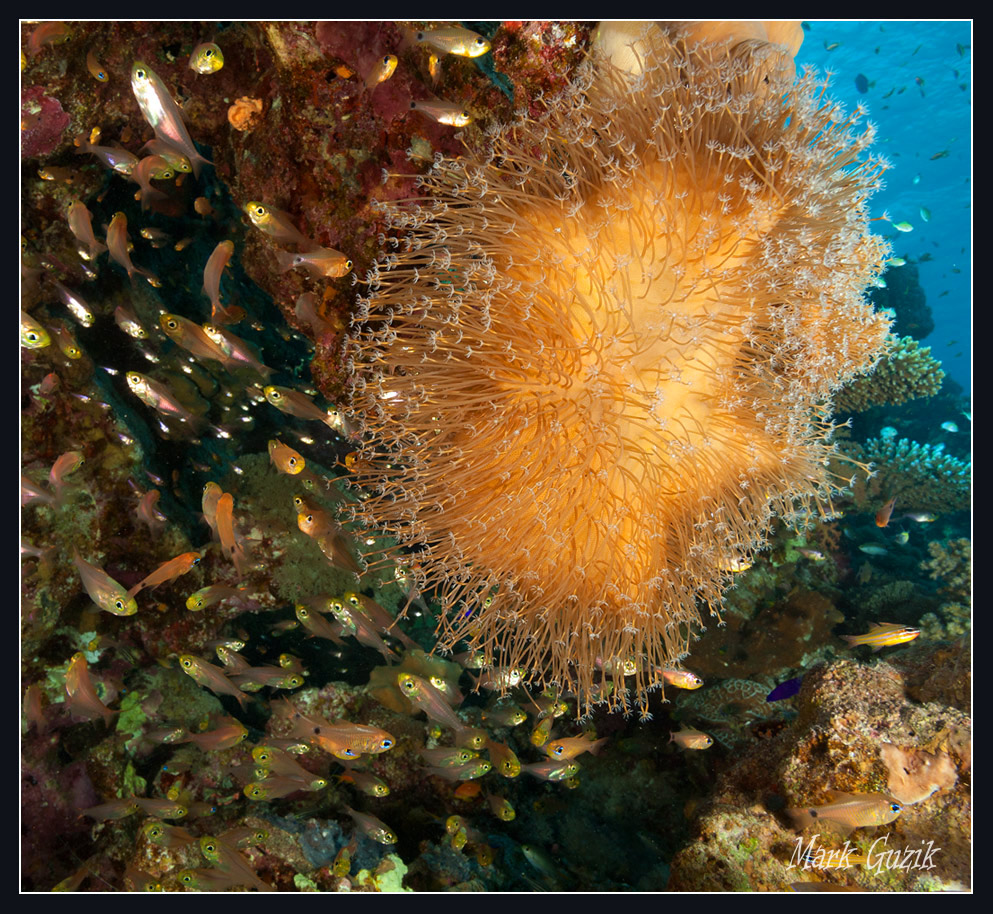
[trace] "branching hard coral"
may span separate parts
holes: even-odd
[[[916,398],[934,396],[940,390],[945,374],[941,367],[941,362],[931,356],[931,347],[920,348],[916,340],[908,336],[900,338],[890,334],[887,340],[887,353],[870,374],[853,379],[835,395],[833,402],[836,413],[860,412],[876,405],[897,405]]]
[[[877,497],[874,510],[882,505],[883,501],[896,497],[899,510],[940,513],[965,509],[969,506],[971,487],[971,463],[962,461],[944,453],[944,446],[923,444],[892,436],[868,440],[863,447],[851,441],[841,446],[853,460],[871,462],[876,471],[869,483],[869,497]]]
[[[385,531],[415,552],[408,567],[421,589],[438,587],[443,649],[465,640],[495,666],[526,667],[531,681],[579,691],[581,712],[598,699],[602,664],[640,657],[628,682],[643,709],[664,668],[685,654],[702,605],[715,613],[736,568],[763,545],[773,516],[801,519],[827,508],[836,481],[824,464],[832,453],[825,402],[846,378],[870,368],[882,350],[889,323],[862,298],[866,285],[881,268],[887,246],[867,232],[866,201],[878,184],[882,163],[862,157],[873,132],[824,98],[825,85],[809,74],[794,84],[791,54],[759,40],[699,45],[650,27],[632,51],[640,66],[626,73],[596,55],[545,115],[492,130],[492,147],[437,161],[421,182],[427,197],[386,208],[386,220],[401,237],[368,278],[347,352],[355,380],[351,406],[367,432],[353,463],[353,481],[368,496],[352,507],[355,522]]]

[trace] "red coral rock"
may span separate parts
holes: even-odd
[[[60,143],[63,134],[70,122],[70,118],[57,99],[45,95],[44,89],[39,86],[32,86],[22,91],[22,116],[21,121],[22,159],[46,155],[56,149]]]

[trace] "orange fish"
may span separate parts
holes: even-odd
[[[662,674],[665,682],[678,688],[690,690],[700,688],[703,684],[703,680],[698,676],[690,671],[682,670],[663,670]]]
[[[227,267],[234,253],[235,247],[233,242],[229,240],[224,240],[217,245],[208,260],[204,270],[202,291],[209,298],[212,308],[212,320],[216,321],[218,313],[223,310],[220,298],[220,284],[224,269]]]
[[[222,549],[227,557],[232,561],[239,574],[244,576],[250,568],[245,550],[238,541],[234,525],[233,510],[233,496],[229,493],[222,493],[218,499],[216,509],[216,522]]]
[[[133,280],[135,272],[142,275],[155,287],[158,283],[157,278],[150,272],[133,264],[128,251],[127,218],[123,212],[116,212],[107,230],[107,245],[112,259],[127,271],[129,280]]]
[[[884,528],[888,526],[896,501],[896,496],[895,496],[880,508],[875,517],[875,522],[877,527]]]
[[[670,738],[669,742],[674,742],[683,749],[702,750],[709,748],[713,743],[712,738],[704,732],[687,728],[684,725],[679,731],[670,733]]]
[[[572,759],[584,752],[588,752],[597,755],[609,738],[594,739],[584,736],[572,738],[560,738],[546,744],[543,748],[549,757],[557,759]]]
[[[67,698],[67,705],[73,714],[89,721],[102,716],[108,728],[117,712],[108,708],[99,698],[89,673],[85,655],[81,652],[77,652],[70,661],[67,669],[65,683]]]
[[[92,215],[85,205],[76,198],[70,205],[67,212],[67,218],[70,229],[77,240],[87,248],[84,259],[93,260],[102,252],[108,250],[107,246],[96,239],[92,226]]]
[[[151,489],[142,496],[136,511],[138,519],[148,527],[152,534],[164,528],[167,518],[157,510],[156,505],[160,497],[160,492],[156,489]]]
[[[362,753],[377,754],[387,751],[395,746],[396,740],[390,733],[375,727],[343,721],[330,722],[322,718],[305,716],[289,701],[273,702],[273,709],[282,716],[289,719],[293,727],[290,733],[291,737],[305,740],[337,758],[346,759],[357,759]]]
[[[218,751],[236,746],[247,736],[247,729],[239,722],[229,717],[226,722],[212,730],[196,734],[190,733],[176,742],[193,742],[201,749],[205,751]]]
[[[199,564],[201,557],[199,552],[191,551],[180,555],[162,564],[150,574],[131,589],[127,594],[132,597],[142,590],[148,588],[154,588],[164,583],[168,583],[191,570],[195,565]]]
[[[466,800],[474,798],[480,795],[482,791],[481,786],[475,781],[465,781],[454,791],[454,796],[459,799]]]
[[[276,252],[276,258],[279,265],[280,272],[286,272],[296,267],[303,267],[316,277],[337,278],[344,276],[352,269],[352,261],[347,256],[336,250],[321,247],[314,251],[303,253]]]
[[[214,540],[219,540],[219,534],[217,524],[217,505],[220,498],[224,493],[217,483],[210,481],[205,484],[202,496],[202,512],[205,521],[211,529]]]
[[[62,495],[65,484],[65,477],[79,468],[85,459],[80,451],[70,451],[61,455],[55,462],[50,470],[49,481],[56,494],[55,501],[57,506],[62,504]]]
[[[270,459],[279,471],[285,474],[294,475],[299,474],[305,467],[305,458],[292,448],[284,444],[277,439],[273,439],[268,442],[268,448]]]

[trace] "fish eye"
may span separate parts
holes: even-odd
[[[893,803],[890,807],[892,812],[902,812],[902,806],[897,803]]]
[[[267,211],[264,206],[259,205],[255,207],[255,214],[260,217],[265,215]]]
[[[135,74],[136,78],[141,79],[146,79],[146,71],[140,67],[139,69],[135,70]]]
[[[346,262],[345,266],[346,270],[351,270],[353,265],[352,261],[350,260],[346,260]]]
[[[207,48],[209,49],[204,50],[203,54],[205,58],[210,58],[214,56],[214,52],[213,49]]]
[[[215,845],[212,843],[208,843],[203,846],[203,848],[206,852],[213,853],[215,849]]]
[[[289,466],[294,467],[296,466],[297,461],[295,457],[290,457],[288,461]]]
[[[119,599],[114,602],[115,607],[119,610],[123,610],[124,608],[124,602]]]
[[[193,882],[193,875],[189,873],[185,873],[180,876],[180,882],[184,885],[191,885]]]
[[[381,741],[381,745],[384,749],[388,749],[392,747],[394,743],[392,739],[385,739]]]
[[[175,329],[178,325],[176,321],[171,319],[167,320],[166,324],[169,329]]]
[[[187,668],[191,667],[192,665],[191,661],[187,659],[187,660],[180,661],[184,667]]]
[[[561,745],[556,745],[552,750],[552,754],[557,757],[561,756],[562,752],[564,751],[564,747]]]
[[[34,342],[39,339],[39,335],[33,331],[28,331],[27,335],[28,341]]]

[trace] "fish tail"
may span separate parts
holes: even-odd
[[[276,251],[275,253],[280,272],[286,272],[293,268],[294,264],[294,259],[296,255],[292,253],[283,251]]]

